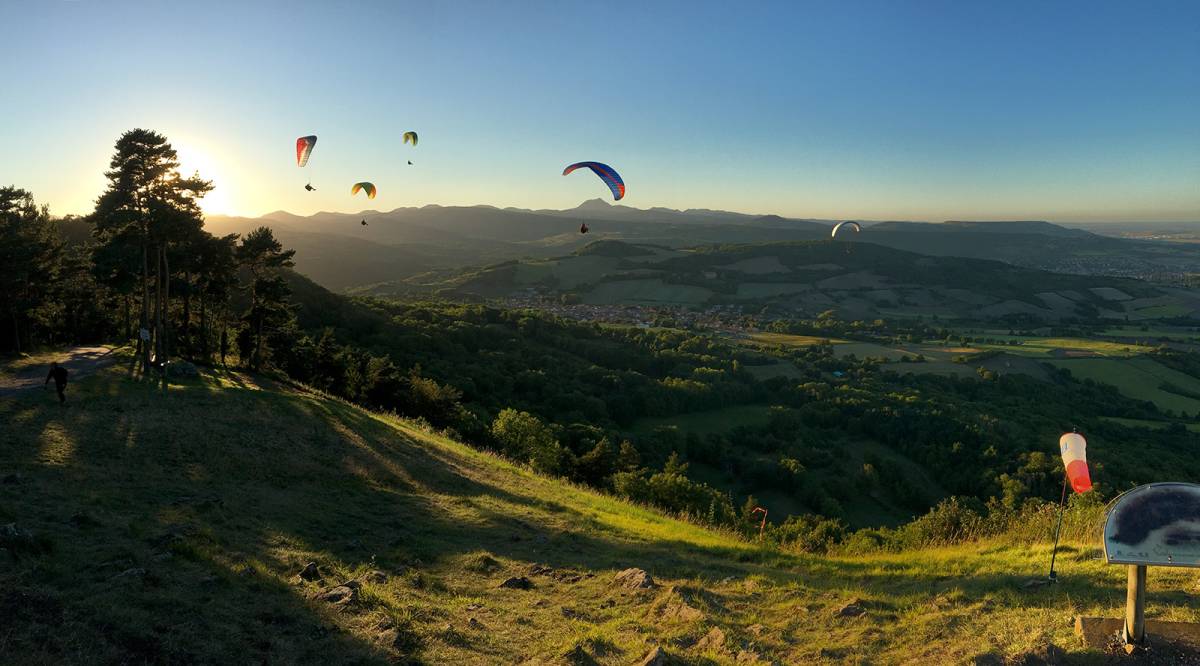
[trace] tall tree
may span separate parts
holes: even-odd
[[[28,330],[31,311],[47,303],[52,285],[57,276],[58,262],[62,247],[46,206],[38,207],[31,193],[14,187],[0,187],[0,284],[0,307],[10,321],[11,336],[9,347],[20,354],[23,331],[32,336]]]
[[[166,361],[168,337],[165,325],[170,293],[170,248],[187,237],[189,231],[203,225],[197,201],[213,186],[196,175],[186,178],[179,175],[177,154],[165,137],[151,130],[135,129],[122,134],[116,143],[109,171],[105,174],[109,181],[108,187],[98,200],[93,216],[96,235],[102,244],[130,243],[136,246],[140,254],[140,329],[152,331],[160,364]],[[150,345],[139,336],[138,343],[144,373],[148,373],[150,366]],[[151,329],[151,282],[153,278],[154,325]]]
[[[246,318],[251,338],[250,368],[260,369],[264,361],[264,328],[269,323],[281,323],[290,317],[286,299],[291,291],[279,272],[280,268],[293,266],[294,250],[284,250],[269,227],[259,227],[245,236],[237,250],[238,261],[251,272],[252,282],[250,286],[251,302]]]
[[[194,267],[196,274],[196,293],[199,300],[200,334],[199,354],[206,359],[210,356],[212,337],[212,321],[215,314],[218,332],[224,332],[227,326],[228,302],[237,284],[237,263],[236,252],[238,235],[234,234],[221,237],[204,234],[194,254]]]

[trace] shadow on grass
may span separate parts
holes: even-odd
[[[63,610],[25,620],[0,639],[0,654],[21,649],[46,657],[80,655],[83,661],[263,661],[344,663],[418,658],[420,647],[400,630],[372,626],[377,617],[316,601],[287,581],[311,555],[347,571],[436,566],[480,550],[514,561],[597,571],[639,566],[659,577],[716,580],[729,576],[759,575],[777,584],[828,592],[852,587],[895,590],[898,574],[873,563],[784,556],[739,546],[705,546],[681,539],[647,538],[607,524],[568,500],[537,494],[544,481],[519,477],[486,459],[406,435],[379,419],[336,400],[258,390],[234,373],[219,372],[227,388],[214,392],[212,376],[174,384],[165,399],[150,386],[111,373],[91,378],[65,410],[34,395],[0,403],[0,421],[7,423],[0,441],[0,475],[19,472],[21,483],[0,486],[0,515],[11,515],[23,528],[51,538],[57,547],[47,556],[0,559],[0,589],[27,590]],[[1120,597],[1120,583],[1069,580],[1052,592],[1024,597],[1033,604],[1059,593],[1083,604],[1107,604]],[[915,595],[965,587],[964,580],[909,568],[900,574]],[[1020,594],[1021,575],[983,575],[970,578],[971,594]],[[1162,602],[1185,603],[1187,595],[1168,593]]]

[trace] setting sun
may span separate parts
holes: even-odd
[[[202,178],[212,182],[214,188],[200,200],[201,209],[207,214],[230,214],[230,192],[228,179],[224,177],[218,160],[214,158],[210,151],[197,148],[187,142],[175,140],[171,143],[177,153],[181,175],[186,176],[197,174]]]

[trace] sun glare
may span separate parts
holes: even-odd
[[[176,151],[180,167],[180,174],[184,176],[190,176],[195,173],[205,180],[211,181],[214,187],[200,202],[200,206],[205,214],[230,214],[230,198],[226,181],[223,177],[218,163],[209,152],[198,149],[188,144],[172,141],[172,145]]]

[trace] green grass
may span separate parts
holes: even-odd
[[[1118,616],[1124,600],[1124,570],[1097,562],[1097,548],[1071,542],[1060,556],[1061,585],[1025,590],[1022,581],[1043,575],[1050,555],[1045,534],[1031,547],[997,542],[864,557],[821,557],[780,553],[598,493],[547,478],[392,417],[367,412],[337,400],[236,373],[211,373],[172,387],[167,398],[133,380],[121,364],[75,383],[65,409],[41,391],[0,400],[0,471],[17,479],[0,485],[0,523],[14,523],[35,538],[0,555],[0,662],[13,663],[524,663],[635,664],[655,644],[693,664],[745,664],[743,651],[777,663],[969,663],[978,655],[1012,659],[1052,642],[1083,664],[1098,656],[1083,652],[1069,626],[1073,614]],[[1154,618],[1196,621],[1193,571],[1153,569],[1148,614]],[[614,572],[633,565],[649,570],[662,586],[642,592],[619,591],[610,585]],[[340,608],[315,597],[319,591],[351,578],[362,579],[357,601]],[[307,583],[292,578],[308,561],[319,564],[325,580]],[[837,618],[835,610],[856,598],[868,611],[860,618]],[[499,581],[516,574],[530,577],[532,590],[498,589]],[[723,646],[693,647],[714,626],[728,636]],[[533,564],[552,566],[558,577],[531,572]]]
[[[815,336],[797,335],[781,333],[758,332],[749,334],[746,339],[760,345],[792,347],[797,346],[809,346],[828,342],[835,345],[848,344],[845,340]]]
[[[1195,414],[1200,411],[1200,400],[1165,391],[1160,387],[1165,381],[1192,392],[1200,393],[1200,380],[1162,365],[1150,358],[1137,357],[1128,359],[1094,358],[1055,360],[1049,362],[1058,367],[1069,369],[1076,378],[1088,379],[1113,385],[1127,397],[1154,402],[1159,408]]]
[[[650,433],[661,427],[674,428],[685,434],[690,433],[701,435],[712,433],[722,433],[740,425],[757,426],[765,424],[768,420],[770,409],[767,405],[739,405],[721,409],[661,418],[643,418],[636,421],[632,427],[635,432]]]

